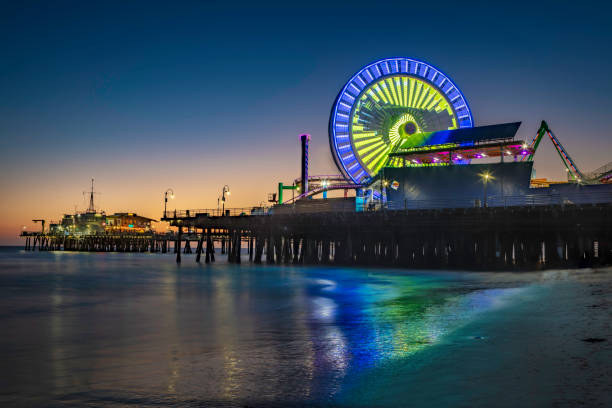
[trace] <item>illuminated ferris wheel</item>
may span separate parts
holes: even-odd
[[[405,58],[390,58],[377,61],[363,68],[352,77],[342,89],[335,101],[331,113],[329,129],[331,150],[337,165],[347,178],[358,184],[367,183],[383,166],[399,166],[399,159],[390,158],[389,153],[401,143],[402,149],[428,145],[428,137],[434,131],[473,127],[473,118],[465,97],[449,77],[430,65],[421,61]]]

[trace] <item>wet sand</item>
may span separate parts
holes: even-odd
[[[612,407],[612,269],[605,270],[553,271],[539,273],[490,275],[486,281],[497,286],[519,281],[534,283],[509,306],[502,306],[449,335],[446,340],[427,349],[407,361],[395,361],[365,375],[339,402],[346,406],[513,407]]]

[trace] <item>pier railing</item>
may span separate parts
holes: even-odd
[[[162,220],[166,219],[169,220],[176,218],[195,218],[203,216],[213,217],[230,216],[264,215],[268,214],[268,207],[263,206],[263,207],[256,206],[256,207],[226,208],[225,210],[221,209],[198,209],[176,210],[168,210],[163,216]]]
[[[583,193],[565,193],[516,195],[508,196],[484,196],[469,198],[460,198],[454,197],[426,200],[397,200],[380,205],[381,202],[365,204],[362,211],[398,210],[471,208],[476,207],[515,207],[561,205],[583,205],[612,203],[612,192],[593,192]],[[290,209],[270,211],[271,207],[243,207],[241,208],[226,208],[224,214],[222,209],[198,209],[176,210],[166,211],[162,220],[171,221],[175,219],[185,219],[203,217],[243,216],[260,215],[269,215],[275,213],[292,213]],[[306,209],[295,209],[294,213],[305,212],[339,212],[326,205],[326,200],[312,200]]]
[[[483,196],[475,198],[452,198],[428,200],[409,200],[388,202],[382,208],[391,210],[414,209],[468,208],[473,207],[512,207],[535,206],[560,205],[580,205],[612,203],[612,192],[589,192],[591,193],[537,194],[510,196]]]

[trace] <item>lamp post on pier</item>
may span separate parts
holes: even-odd
[[[483,184],[483,207],[487,207],[487,190],[488,182],[493,179],[493,176],[488,172],[483,172],[483,173],[479,175],[481,176]]]
[[[171,199],[174,199],[174,192],[172,188],[169,188],[165,191],[164,196],[164,218],[167,218],[167,207],[168,197],[168,193],[172,194],[170,195]]]
[[[387,202],[387,198],[386,187],[388,187],[389,183],[388,180],[384,179],[382,180],[381,193],[381,207],[384,211]]]
[[[222,191],[222,198],[221,196],[222,204],[222,216],[226,215],[225,214],[225,208],[226,194],[229,195],[230,195],[230,189],[228,185],[224,185]]]
[[[323,192],[323,199],[327,199],[327,189],[329,185],[329,182],[327,180],[323,180],[322,182]]]

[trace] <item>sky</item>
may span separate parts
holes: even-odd
[[[22,2],[0,4],[0,192],[0,245],[19,244],[17,236],[23,226],[36,231],[33,219],[59,220],[63,214],[88,207],[82,192],[88,189],[91,177],[96,179],[96,206],[109,212],[131,211],[158,219],[163,211],[163,191],[172,187],[176,195],[169,208],[215,208],[223,185],[230,185],[229,207],[246,207],[265,202],[279,181],[289,183],[299,176],[299,133],[311,133],[310,174],[338,174],[329,149],[328,123],[332,103],[345,82],[363,66],[384,57],[407,57],[425,61],[441,69],[457,84],[469,102],[477,126],[522,120],[517,137],[530,141],[544,118],[583,171],[592,170],[611,161],[612,141],[609,130],[612,83],[611,26],[603,2],[519,2],[392,2],[355,1],[339,2],[224,2]],[[549,140],[542,142],[535,159],[536,176],[563,180],[564,170]]]

